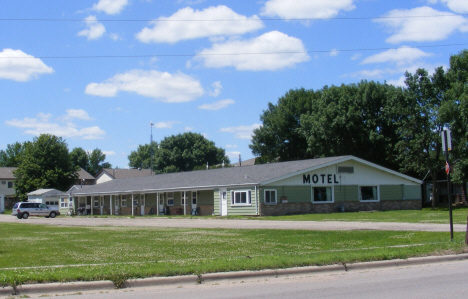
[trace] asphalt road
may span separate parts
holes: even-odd
[[[270,299],[309,298],[345,298],[350,299],[377,298],[381,299],[394,298],[445,298],[466,298],[468,293],[468,284],[465,279],[468,275],[468,260],[461,261],[409,266],[405,267],[357,270],[342,272],[321,273],[262,278],[244,278],[240,280],[226,280],[197,284],[191,283],[153,286],[141,288],[108,291],[76,294],[69,296],[63,296],[59,298],[89,298],[104,299],[139,298],[143,299],[156,298],[184,299],[189,298],[217,298],[221,299],[242,298],[266,298]],[[51,298],[56,296],[41,295],[42,298]]]
[[[58,217],[53,219],[45,218],[31,217],[25,220],[17,218],[7,214],[0,214],[0,222],[15,223],[21,223],[68,226],[114,226],[137,227],[158,227],[181,228],[210,228],[233,229],[276,229],[299,230],[380,230],[403,231],[421,231],[450,232],[449,224],[402,223],[380,222],[352,222],[330,221],[285,221],[263,220],[221,219],[208,219],[204,218],[186,219],[180,219],[156,217],[152,218],[143,217],[127,218],[123,217],[117,218],[66,217]],[[454,224],[454,231],[459,232],[466,232],[466,225],[458,224]]]

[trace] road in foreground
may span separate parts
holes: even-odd
[[[211,228],[234,229],[277,229],[300,230],[380,230],[403,231],[420,231],[449,232],[450,228],[448,224],[410,223],[376,222],[354,222],[332,221],[285,221],[263,220],[221,219],[194,218],[190,219],[181,218],[147,217],[137,217],[133,218],[125,217],[94,218],[90,217],[61,217],[50,219],[34,217],[24,220],[5,214],[0,214],[0,222],[31,224],[58,225],[65,226],[114,226],[137,227],[160,227],[183,228]],[[459,232],[466,232],[466,225],[458,224],[454,224],[454,231]]]
[[[240,280],[230,280],[206,282],[199,285],[191,284],[179,284],[130,289],[116,290],[107,292],[83,293],[78,296],[63,296],[60,298],[81,298],[116,299],[132,297],[141,299],[158,298],[183,299],[190,298],[217,298],[221,299],[236,298],[284,298],[377,298],[381,299],[392,298],[466,298],[468,291],[468,285],[465,280],[468,275],[468,260],[461,261],[430,264],[416,266],[383,268],[379,269],[353,270],[346,272],[333,272],[273,278],[251,278]]]

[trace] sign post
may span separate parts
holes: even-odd
[[[451,171],[449,161],[449,151],[452,149],[450,131],[449,129],[445,129],[442,133],[442,143],[443,149],[445,153],[446,162],[445,169],[447,176],[447,189],[449,205],[450,230],[451,240],[453,240],[453,226],[452,207],[451,188],[450,173]]]

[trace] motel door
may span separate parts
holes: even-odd
[[[192,197],[191,204],[192,214],[193,214],[195,210],[196,212],[197,206],[197,193],[196,191],[192,191]]]
[[[221,210],[220,212],[221,216],[226,216],[227,214],[227,190],[225,189],[220,189],[220,202]]]
[[[164,193],[159,193],[159,213],[162,213],[164,210]]]
[[[104,207],[104,198],[102,195],[100,198],[100,215],[101,215],[105,214],[103,213]]]
[[[145,215],[145,195],[143,194],[140,195],[140,200],[141,216]]]

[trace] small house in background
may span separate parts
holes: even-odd
[[[16,201],[16,193],[14,187],[15,175],[14,177],[13,173],[18,167],[0,167],[0,213],[4,212],[5,207],[11,208]]]
[[[27,194],[28,198],[28,202],[40,203],[44,203],[48,206],[53,207],[59,209],[61,214],[67,214],[70,208],[73,208],[73,202],[70,198],[69,194],[55,189],[39,189],[34,191]]]
[[[99,171],[96,175],[96,184],[99,184],[116,179],[133,178],[138,177],[142,177],[151,176],[153,172],[149,169],[116,169],[104,168]]]
[[[80,169],[77,173],[78,173],[78,178],[74,183],[74,185],[94,185],[96,184],[96,180],[95,177],[94,177],[85,170],[84,169]]]

